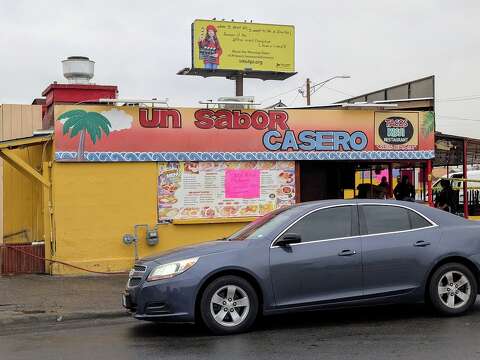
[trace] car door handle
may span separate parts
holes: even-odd
[[[431,245],[431,243],[430,242],[426,242],[426,241],[421,240],[414,243],[415,248],[416,247],[425,247]]]
[[[356,254],[356,251],[355,250],[351,250],[345,249],[347,250],[343,250],[337,255],[342,256],[352,256]]]

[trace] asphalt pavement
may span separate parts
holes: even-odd
[[[456,359],[480,359],[480,301],[476,302],[475,311],[458,318],[443,318],[435,315],[422,305],[396,306],[305,313],[293,315],[269,317],[260,320],[255,329],[251,333],[221,337],[211,336],[200,327],[189,325],[168,326],[141,322],[130,318],[71,321],[57,324],[21,325],[0,328],[0,359],[162,359],[256,359],[383,359]]]

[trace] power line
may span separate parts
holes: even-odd
[[[480,122],[480,119],[473,119],[460,117],[444,115],[437,115],[435,116],[439,117],[451,120],[471,121],[474,122]]]
[[[465,101],[478,100],[480,99],[480,95],[473,95],[469,96],[465,96],[448,98],[440,99],[436,99],[436,101],[441,102],[452,102]]]
[[[302,93],[298,92],[297,93],[293,99],[290,103],[289,107],[290,106],[293,106],[298,97],[298,96]]]
[[[290,93],[294,91],[297,91],[303,87],[303,82],[302,85],[294,88],[287,91],[273,96],[268,98],[266,98],[259,102],[262,104],[265,102],[269,100],[274,99],[283,95],[289,94]]]
[[[330,87],[324,85],[323,87],[324,87],[330,90],[347,96],[352,97],[355,95],[350,94],[340,90]]]

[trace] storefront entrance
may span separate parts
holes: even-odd
[[[408,177],[409,183],[413,185],[416,201],[426,201],[426,179],[423,175],[427,164],[420,162],[402,162],[389,163],[341,161],[299,161],[296,169],[300,173],[297,191],[301,202],[309,201],[333,199],[368,198],[393,198],[393,190],[402,177]],[[382,179],[386,180],[386,185],[382,187]]]
[[[349,193],[355,189],[355,163],[342,161],[299,161],[300,177],[300,194],[301,202],[329,199],[341,199],[345,198],[346,193]]]

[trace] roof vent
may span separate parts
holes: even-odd
[[[219,109],[220,108],[228,109],[231,110],[235,110],[250,109],[254,108],[255,103],[254,98],[253,96],[236,96],[234,97],[222,97],[218,98]]]
[[[91,60],[87,57],[79,56],[72,56],[62,61],[63,70],[63,74],[70,84],[89,84],[94,75],[94,66],[95,62]]]

